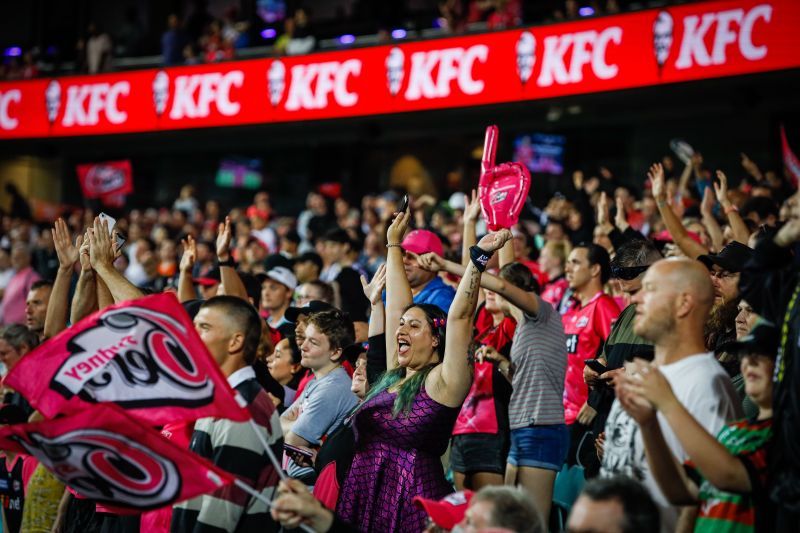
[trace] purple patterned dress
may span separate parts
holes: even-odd
[[[416,495],[438,500],[454,490],[445,479],[440,456],[445,452],[459,409],[445,406],[434,401],[423,389],[416,397],[408,414],[400,413],[396,418],[392,418],[392,409],[396,394],[383,391],[363,405],[355,416],[353,423],[356,436],[356,450],[352,465],[341,489],[336,513],[340,518],[363,533],[392,532],[413,533],[422,531],[426,524],[426,513],[411,502]]]

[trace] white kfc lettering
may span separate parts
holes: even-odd
[[[177,120],[185,118],[204,118],[209,116],[211,112],[211,107],[213,103],[218,112],[225,116],[235,116],[240,110],[241,104],[231,100],[231,89],[243,87],[244,80],[244,72],[239,70],[234,70],[224,74],[217,72],[181,76],[175,77],[175,85],[174,98],[169,115],[171,119]]]
[[[676,69],[686,69],[696,66],[722,65],[727,61],[727,51],[730,46],[737,44],[740,52],[745,59],[752,61],[763,59],[767,53],[767,45],[758,46],[753,43],[752,36],[755,23],[760,20],[770,23],[772,15],[772,6],[764,3],[746,11],[742,9],[735,9],[712,13],[706,13],[701,16],[693,15],[684,18],[684,31],[679,56],[675,64]],[[707,35],[716,22],[716,27],[713,37],[711,51],[707,48],[705,40]]]
[[[22,96],[20,89],[13,89],[0,93],[0,129],[7,130],[12,130],[18,127],[19,120],[9,114],[9,107],[11,103],[18,104],[20,103]]]
[[[619,69],[617,65],[608,63],[606,58],[609,43],[620,44],[622,40],[622,29],[618,27],[610,27],[600,32],[593,30],[561,35],[551,36],[544,39],[544,54],[541,71],[536,83],[543,87],[550,86],[555,83],[560,85],[582,82],[584,67],[590,65],[594,76],[602,80],[614,78],[618,73]],[[572,52],[568,66],[565,59],[571,48]]]
[[[406,100],[442,98],[450,96],[452,82],[456,80],[459,90],[465,94],[472,95],[481,93],[485,85],[484,80],[476,80],[473,76],[473,69],[476,61],[484,64],[488,58],[488,47],[484,45],[475,45],[466,49],[460,47],[424,52],[416,52],[411,55],[411,68],[408,85],[405,95]],[[434,71],[438,65],[438,71],[434,80]]]
[[[352,107],[358,103],[358,94],[348,90],[347,85],[351,76],[360,76],[362,64],[360,59],[351,59],[343,62],[327,62],[293,66],[291,70],[291,83],[289,89],[289,93],[285,106],[287,110],[292,111],[303,109],[322,109],[328,106],[331,94],[335,102],[341,107]]]
[[[98,124],[102,113],[111,124],[121,124],[127,120],[127,113],[119,108],[119,97],[130,95],[130,83],[126,81],[120,81],[112,84],[102,83],[79,85],[73,85],[67,89],[67,98],[64,116],[62,123],[64,127],[79,126],[90,126]]]

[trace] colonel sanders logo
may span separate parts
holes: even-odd
[[[174,463],[140,444],[111,432],[93,428],[73,431],[51,438],[35,433],[28,434],[29,442],[19,437],[13,437],[57,477],[91,500],[146,509],[158,508],[169,504],[177,498],[181,489],[178,469]]]
[[[386,66],[387,84],[390,94],[393,96],[397,95],[401,89],[404,76],[404,54],[400,48],[392,48],[386,59]]]
[[[516,44],[517,66],[517,71],[520,79],[523,84],[527,82],[531,76],[535,62],[535,57],[536,41],[534,36],[530,32],[526,31],[521,34],[519,39]]]
[[[659,69],[663,67],[669,55],[673,40],[673,32],[674,24],[672,16],[667,11],[661,11],[654,22],[653,27],[653,35],[654,53]]]
[[[88,402],[112,402],[124,408],[142,408],[160,406],[196,407],[211,404],[214,398],[214,384],[211,378],[199,369],[190,354],[185,342],[188,332],[184,326],[167,315],[142,307],[127,307],[109,311],[100,316],[96,325],[77,334],[67,344],[70,354],[52,378],[50,387],[68,399],[76,395]]]
[[[59,112],[61,103],[61,87],[59,81],[53,80],[48,85],[45,92],[45,101],[48,120],[51,124],[55,122]]]
[[[281,61],[277,60],[272,62],[268,71],[268,86],[270,102],[273,106],[277,106],[281,100],[285,89],[286,69],[284,65]]]
[[[168,74],[162,70],[157,73],[153,81],[152,87],[153,95],[153,102],[156,114],[160,116],[164,113],[169,96],[169,88],[170,82]]]

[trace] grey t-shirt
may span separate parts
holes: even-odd
[[[523,314],[523,320],[517,324],[510,353],[515,369],[512,382],[513,390],[509,407],[509,421],[511,430],[536,425],[564,424],[565,420],[563,401],[564,384],[567,364],[566,338],[561,317],[550,304],[539,298],[539,312],[536,316]]]
[[[313,446],[320,445],[322,437],[333,432],[358,403],[358,397],[350,391],[351,379],[343,368],[339,367],[320,379],[315,378],[308,382],[302,393],[288,409],[297,411],[297,418],[292,428],[293,433],[307,441]],[[309,468],[298,467],[290,458],[287,468],[287,472],[290,476],[299,478],[308,474]]]

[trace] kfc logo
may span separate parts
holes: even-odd
[[[77,85],[70,86],[67,90],[67,98],[62,125],[66,127],[77,126],[93,126],[99,124],[101,113],[112,124],[123,124],[127,118],[127,113],[119,109],[119,98],[130,94],[130,81],[120,81],[115,83],[101,83]]]
[[[14,130],[19,124],[19,120],[9,114],[9,109],[12,103],[16,105],[20,103],[23,95],[19,89],[12,89],[4,92],[0,92],[0,129],[7,130]]]
[[[595,77],[604,80],[614,78],[620,69],[617,65],[609,64],[606,59],[608,47],[611,42],[617,45],[622,43],[622,29],[618,27],[610,27],[600,32],[593,30],[568,34],[549,36],[544,39],[544,51],[541,71],[536,84],[542,87],[547,87],[555,84],[562,85],[582,82],[584,67],[590,66]]]
[[[270,102],[273,107],[277,106],[282,99],[285,88],[285,84],[286,70],[284,65],[279,59],[271,63],[267,76],[268,80],[268,87]]]
[[[727,59],[727,52],[730,46],[736,46],[743,57],[750,61],[756,61],[764,58],[768,51],[766,45],[756,45],[753,41],[753,32],[755,24],[762,20],[769,23],[772,17],[772,6],[764,3],[746,11],[740,8],[713,13],[706,13],[701,16],[695,15],[685,17],[683,38],[681,44],[679,56],[675,63],[676,69],[686,69],[699,66],[723,65]],[[706,38],[714,27],[711,49],[707,48]]]
[[[450,96],[452,82],[456,82],[461,92],[468,95],[480,94],[484,88],[484,81],[474,79],[472,72],[476,62],[485,63],[488,58],[489,47],[481,44],[466,48],[461,47],[437,50],[416,52],[411,55],[411,68],[408,85],[405,94],[407,100],[443,98]],[[434,73],[438,66],[438,72],[434,78]]]
[[[141,307],[127,307],[110,311],[99,316],[97,325],[79,333],[69,341],[70,356],[62,364],[52,379],[51,388],[68,399],[76,395],[88,402],[112,402],[128,409],[160,405],[201,406],[210,404],[214,398],[214,382],[198,369],[183,339],[188,333],[185,327],[167,315]]]
[[[348,91],[348,82],[351,76],[359,76],[362,68],[362,62],[358,59],[351,59],[343,62],[327,62],[293,66],[291,70],[291,83],[285,108],[290,111],[322,109],[328,106],[330,95],[334,100],[340,107],[352,107],[358,103],[358,93]]]
[[[118,434],[98,429],[81,429],[52,438],[36,433],[27,434],[31,442],[17,436],[13,437],[57,477],[91,500],[126,505],[143,509],[156,508],[169,504],[178,496],[181,488],[178,469],[173,462],[156,454],[151,450]]]
[[[61,103],[61,87],[59,82],[53,79],[48,85],[45,91],[45,101],[48,120],[51,124],[55,122],[59,112]]]
[[[152,83],[153,99],[154,108],[157,116],[161,116],[165,110],[169,96],[169,87],[170,83],[169,76],[165,71],[161,70],[156,75]]]
[[[521,82],[524,84],[530,79],[535,62],[535,57],[536,41],[534,36],[530,32],[526,31],[521,34],[516,46],[516,54],[517,72]]]
[[[231,100],[231,88],[241,88],[244,83],[244,73],[240,70],[234,70],[224,74],[217,72],[179,76],[175,78],[174,96],[169,116],[172,120],[179,120],[185,118],[204,118],[210,116],[212,103],[220,114],[227,116],[233,116],[239,113],[241,107],[239,103]]]
[[[673,32],[674,24],[672,16],[667,11],[660,11],[653,25],[653,38],[654,52],[659,69],[663,67],[669,55],[673,41]]]
[[[396,47],[391,49],[389,54],[386,59],[386,67],[387,85],[392,96],[399,94],[402,84],[404,76],[404,69],[405,57],[403,51],[399,48]]]

